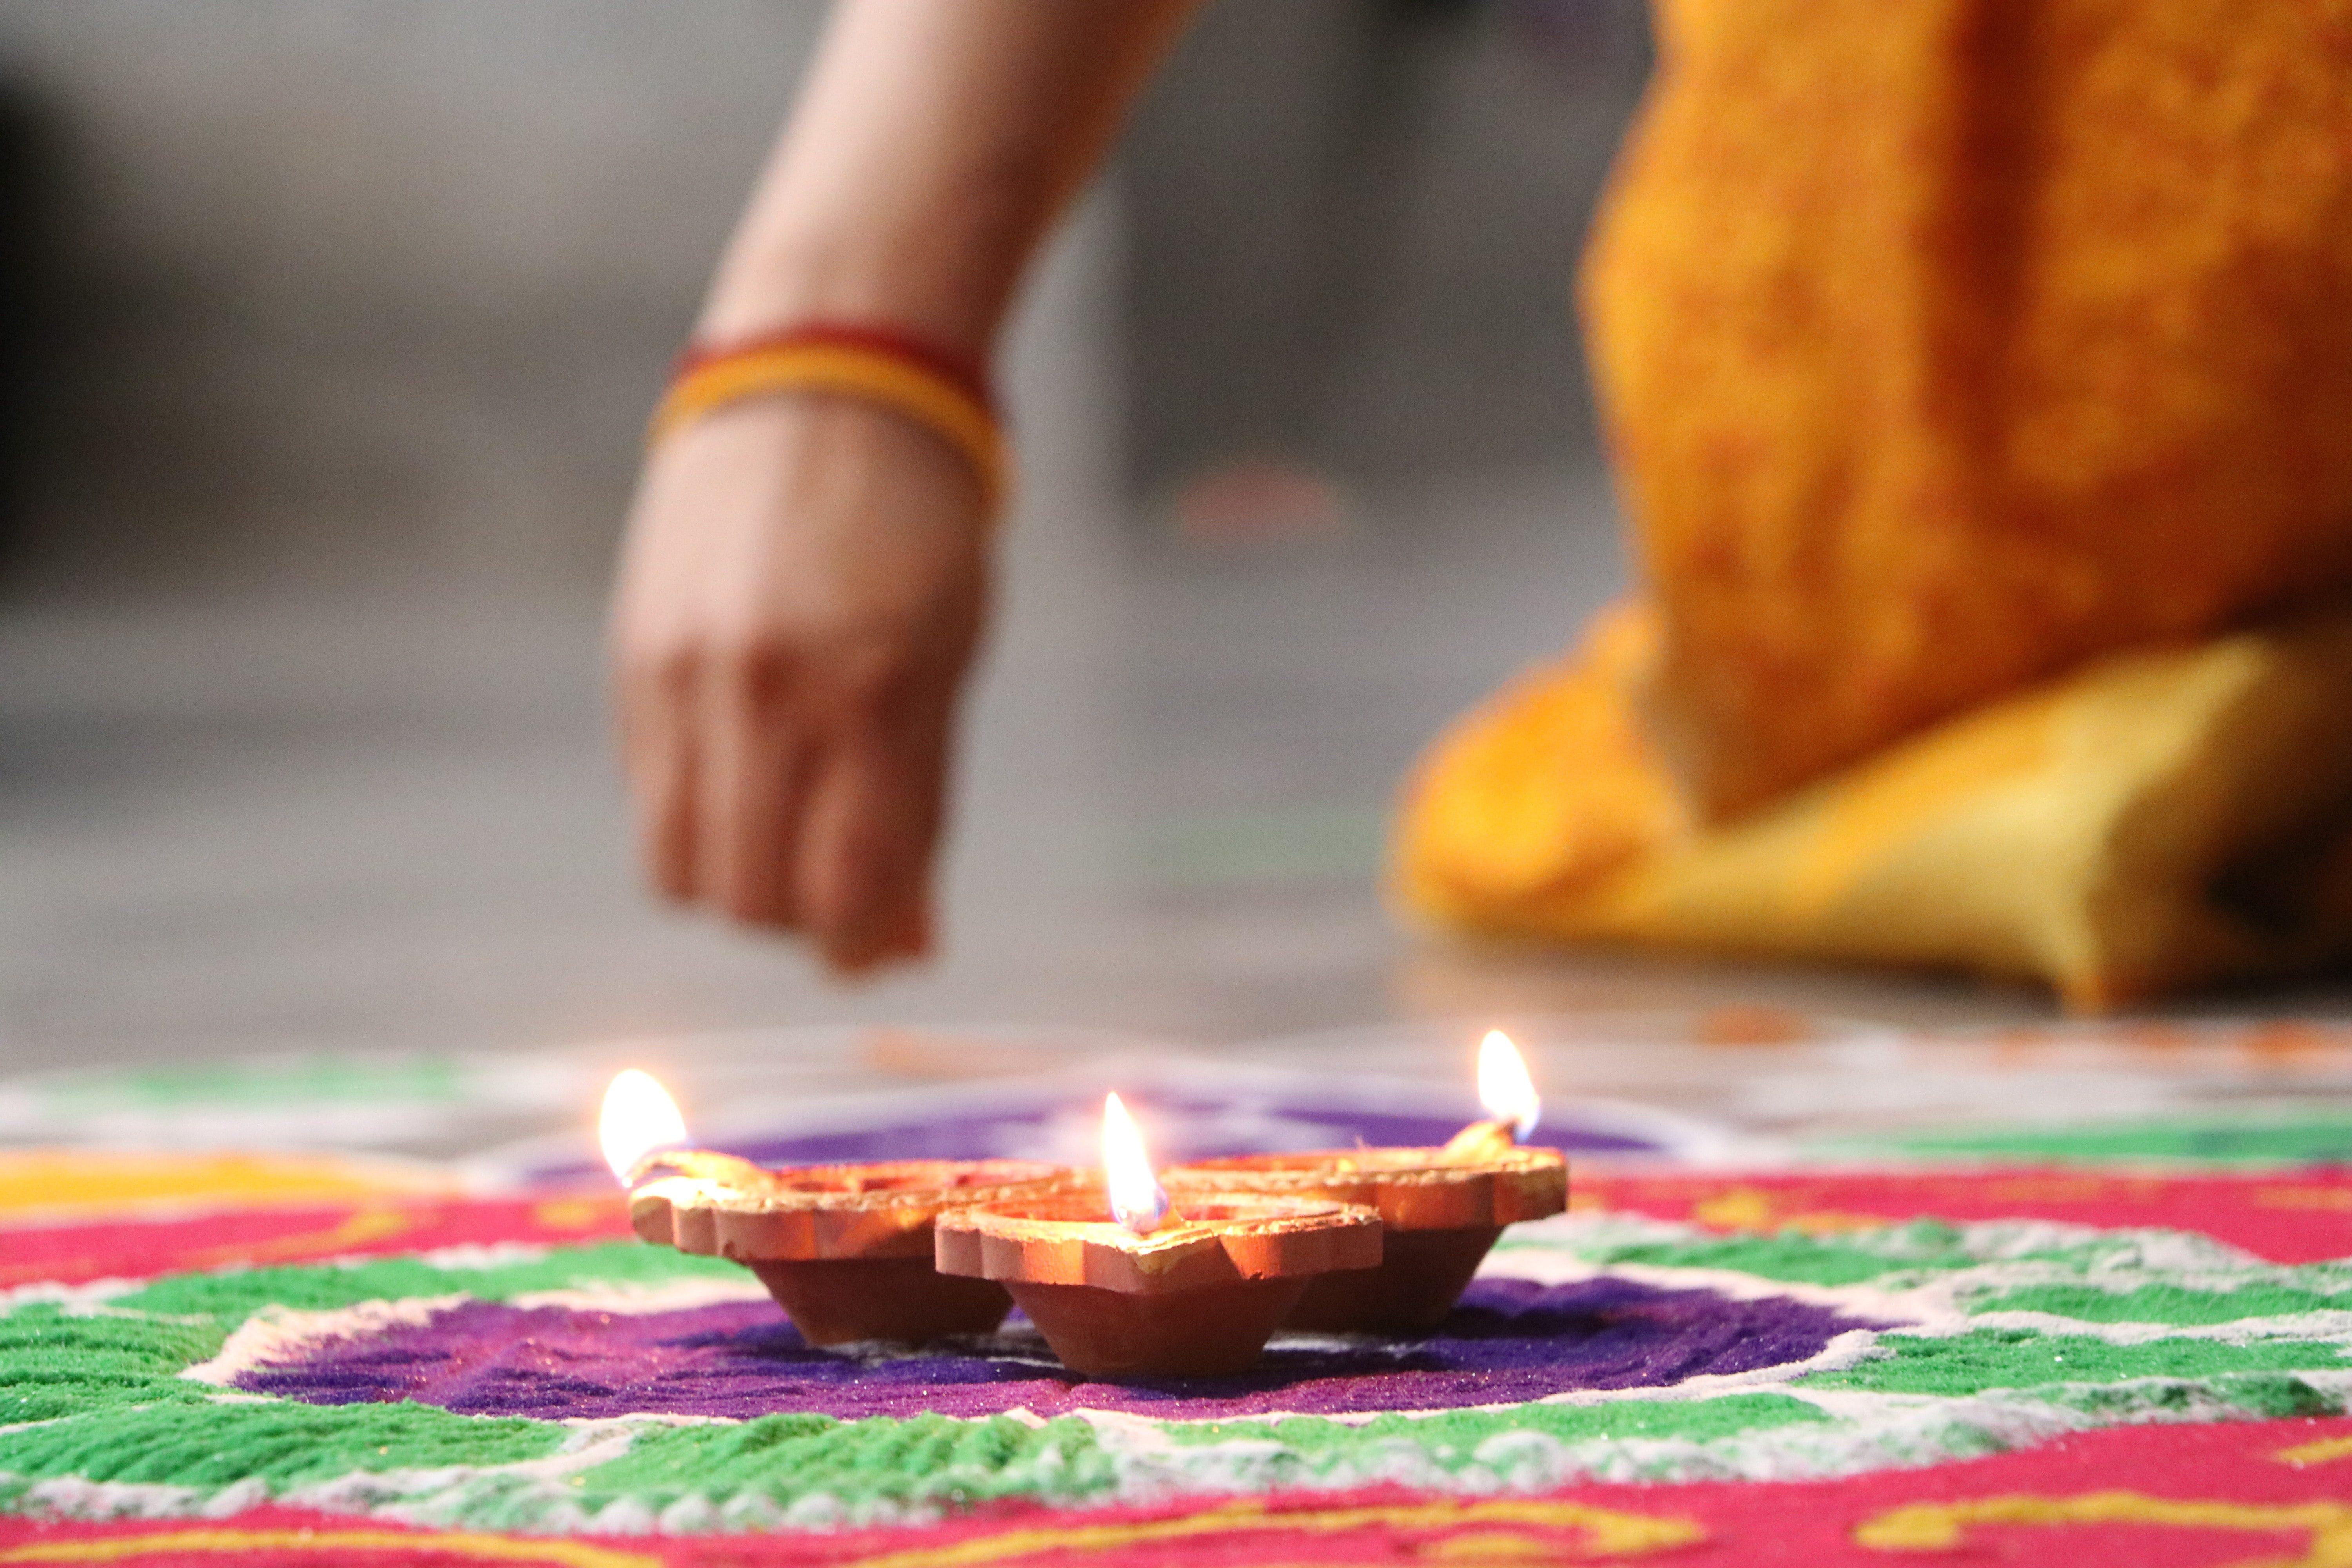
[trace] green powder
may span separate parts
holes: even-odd
[[[329,1407],[281,1404],[203,1401],[181,1405],[108,1410],[0,1433],[0,1471],[28,1479],[70,1476],[102,1481],[173,1484],[211,1489],[258,1476],[274,1490],[361,1471],[506,1464],[543,1458],[560,1448],[568,1433],[560,1426],[518,1418],[474,1418],[409,1402]]]
[[[80,1074],[50,1080],[41,1091],[54,1103],[83,1114],[107,1111],[124,1102],[160,1108],[211,1103],[254,1107],[325,1103],[353,1104],[408,1101],[455,1102],[466,1086],[454,1058],[427,1056],[389,1058],[376,1060],[315,1056],[256,1064],[210,1064]]]
[[[2352,1291],[2321,1292],[2281,1285],[2251,1285],[2227,1290],[2199,1290],[2167,1285],[2147,1285],[2122,1293],[2082,1286],[2046,1285],[2014,1289],[1974,1303],[1971,1312],[2038,1311],[2091,1322],[2139,1322],[2182,1326],[2210,1326],[2252,1319],[2325,1310],[2352,1310]]]
[[[1919,1155],[1975,1154],[2090,1161],[2155,1159],[2233,1163],[2299,1163],[2352,1162],[2352,1118],[2339,1113],[2262,1119],[2171,1119],[2033,1129],[2021,1128],[1916,1134],[1885,1140],[1842,1140],[1822,1146],[1835,1152],[1892,1150]]]
[[[1279,1443],[1312,1463],[1401,1438],[1424,1446],[1438,1462],[1453,1469],[1470,1463],[1478,1447],[1492,1437],[1523,1431],[1540,1434],[1565,1443],[1638,1438],[1720,1439],[1796,1424],[1825,1422],[1830,1418],[1816,1406],[1783,1394],[1752,1394],[1694,1401],[1624,1400],[1595,1405],[1532,1405],[1507,1410],[1471,1410],[1417,1417],[1386,1414],[1358,1425],[1304,1415],[1280,1420],[1186,1423],[1170,1426],[1167,1435],[1178,1444],[1195,1445],[1243,1440]]]
[[[2210,1420],[2224,1410],[2234,1418],[2279,1419],[2334,1416],[2346,1413],[2343,1399],[2286,1373],[2236,1373],[2195,1383],[2137,1382],[2125,1384],[2041,1390],[2041,1396],[2108,1422],[2144,1420],[2154,1415],[2168,1415],[2183,1420]]]
[[[218,1352],[226,1331],[214,1322],[173,1323],[110,1315],[70,1316],[54,1305],[40,1304],[0,1317],[0,1426],[52,1419],[83,1411],[168,1402],[200,1403],[210,1391],[177,1377],[183,1370]]]
[[[1577,1248],[1579,1257],[1601,1266],[1628,1263],[1665,1268],[1727,1269],[1781,1281],[1836,1287],[1857,1284],[1910,1269],[1948,1270],[1974,1267],[1979,1260],[1965,1252],[1963,1232],[1941,1222],[1923,1221],[1871,1233],[1866,1243],[1853,1237],[1832,1242],[1792,1231],[1768,1236],[1738,1236],[1689,1242],[1635,1243]]]
[[[1889,1333],[1878,1342],[1889,1354],[1845,1371],[1812,1373],[1801,1380],[1802,1386],[1958,1397],[1991,1388],[2036,1389],[2063,1384],[2110,1384],[2142,1378],[2200,1380],[2242,1373],[2347,1369],[2348,1364],[2335,1345],[2305,1342],[2232,1345],[2200,1340],[2169,1339],[2122,1346],[2087,1336],[2042,1335],[2026,1331],[1979,1331],[1942,1340]]]
[[[166,1278],[110,1303],[118,1309],[175,1315],[208,1314],[234,1324],[269,1304],[311,1310],[335,1310],[372,1300],[439,1297],[463,1292],[478,1300],[499,1301],[530,1292],[613,1285],[655,1286],[689,1279],[747,1279],[741,1265],[628,1240],[553,1248],[541,1258],[483,1268],[442,1268],[410,1258],[377,1258],[348,1265],[317,1265],[234,1270]]]
[[[1086,1421],[1064,1417],[1039,1426],[1003,1416],[964,1422],[940,1415],[845,1421],[807,1413],[762,1417],[734,1426],[696,1425],[641,1434],[626,1454],[578,1478],[578,1500],[592,1510],[619,1498],[636,1500],[657,1510],[689,1494],[722,1500],[744,1492],[761,1493],[782,1508],[804,1496],[823,1493],[853,1508],[874,1501],[966,1503],[1017,1495],[1070,1501],[1110,1490],[1116,1483],[1112,1468]]]

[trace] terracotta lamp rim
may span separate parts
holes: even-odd
[[[1198,1194],[1315,1195],[1376,1207],[1390,1230],[1452,1229],[1502,1226],[1563,1212],[1567,1194],[1567,1162],[1557,1149],[1517,1147],[1488,1159],[1447,1161],[1437,1147],[1389,1147],[1332,1150],[1241,1156],[1195,1162],[1163,1172],[1162,1181],[1179,1206]]]
[[[911,1161],[807,1167],[762,1173],[759,1190],[747,1190],[736,1177],[667,1176],[642,1183],[630,1194],[632,1228],[645,1240],[691,1254],[750,1262],[929,1257],[932,1249],[930,1228],[938,1215],[969,1205],[1068,1189],[1084,1179],[1070,1169],[1039,1163],[1002,1161]]]
[[[1363,1206],[1315,1197],[1237,1194],[1184,1204],[1150,1234],[1138,1234],[1113,1219],[1099,1190],[1002,1200],[963,1206],[941,1215],[935,1227],[937,1266],[942,1272],[1029,1283],[1086,1285],[1125,1293],[1159,1294],[1375,1266],[1381,1258],[1381,1223],[1377,1212]]]
[[[1216,1178],[1228,1174],[1272,1183],[1294,1181],[1301,1184],[1328,1173],[1346,1173],[1381,1181],[1464,1182],[1502,1172],[1541,1168],[1564,1162],[1562,1151],[1540,1146],[1516,1146],[1497,1155],[1467,1160],[1446,1158],[1442,1145],[1423,1146],[1372,1146],[1225,1156],[1187,1162],[1162,1173],[1171,1179]]]
[[[742,1162],[749,1170],[711,1178],[690,1171],[687,1177],[715,1205],[740,1212],[772,1213],[799,1209],[866,1210],[897,1206],[932,1206],[975,1202],[1034,1187],[1080,1185],[1087,1178],[1074,1168],[1041,1162],[992,1159],[965,1161],[927,1160],[833,1163],[780,1168],[761,1167]],[[678,1178],[656,1177],[639,1187]]]

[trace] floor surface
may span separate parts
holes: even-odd
[[[1339,535],[1277,545],[1202,549],[1146,529],[1041,528],[1013,539],[1006,611],[971,710],[940,963],[856,988],[831,984],[790,945],[659,906],[637,884],[606,742],[593,601],[462,605],[421,598],[17,605],[0,614],[0,1057],[14,1070],[319,1048],[505,1049],[836,1021],[1089,1026],[1215,1042],[1411,1018],[1763,1003],[1903,1023],[2045,1017],[2041,996],[1954,981],[1635,957],[1469,949],[1405,934],[1377,896],[1382,815],[1397,777],[1434,727],[1523,663],[1560,645],[1622,577],[1605,488],[1589,475],[1558,473],[1380,498]]]

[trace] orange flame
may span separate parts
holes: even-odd
[[[599,1142],[604,1160],[625,1185],[649,1154],[683,1146],[688,1139],[681,1113],[673,1098],[654,1077],[633,1068],[618,1074],[608,1088],[599,1118]]]
[[[1118,1095],[1112,1092],[1106,1099],[1102,1133],[1103,1160],[1107,1189],[1115,1219],[1138,1235],[1148,1235],[1159,1226],[1169,1212],[1169,1198],[1155,1176],[1140,1133]]]
[[[1477,1085],[1480,1102],[1492,1121],[1511,1122],[1515,1138],[1523,1142],[1538,1124],[1542,1106],[1523,1058],[1509,1037],[1500,1030],[1491,1030],[1482,1039],[1477,1062]]]

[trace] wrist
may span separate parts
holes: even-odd
[[[903,226],[903,230],[844,225],[814,233],[743,236],[730,248],[694,329],[698,341],[739,341],[813,321],[871,323],[902,331],[985,365],[1013,284],[1014,267],[992,260],[985,242],[957,244],[937,226]]]
[[[1009,481],[1011,464],[985,367],[953,349],[886,323],[814,320],[776,331],[731,339],[703,337],[684,352],[649,425],[648,442],[657,446],[675,431],[713,412],[749,399],[785,393],[831,395],[881,406],[937,437],[966,459],[978,481],[986,513],[994,516]]]

